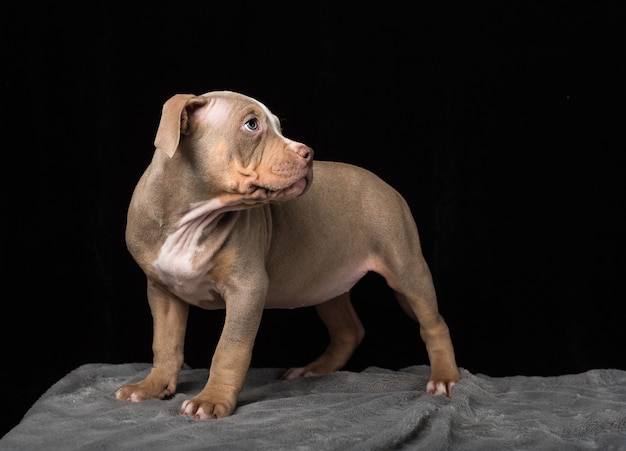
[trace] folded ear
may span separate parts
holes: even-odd
[[[176,94],[166,101],[162,109],[162,113],[154,143],[155,147],[162,150],[171,158],[174,154],[178,146],[180,139],[180,134],[187,135],[189,128],[189,114],[196,108],[206,103],[206,98],[189,94]]]

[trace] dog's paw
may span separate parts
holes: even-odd
[[[184,401],[179,411],[179,415],[185,415],[195,419],[205,420],[223,418],[231,415],[234,410],[235,406],[225,402],[215,402],[201,401],[195,398]]]
[[[455,384],[455,382],[447,381],[448,382],[441,381],[437,381],[430,380],[427,384],[427,393],[433,395],[444,395],[451,398],[451,392],[452,388]]]
[[[176,390],[166,383],[165,387],[161,384],[157,385],[146,380],[134,384],[126,384],[114,393],[113,396],[121,401],[139,402],[154,398],[161,399],[167,399],[173,397]]]
[[[309,370],[305,367],[301,367],[297,368],[291,368],[285,372],[281,378],[281,380],[286,380],[293,379],[301,377],[306,377],[317,376],[318,374],[314,372]]]
[[[125,385],[119,389],[114,393],[114,397],[119,400],[134,402],[140,402],[145,400],[154,398],[161,399],[166,399],[170,398],[174,395],[174,391],[167,386],[161,389],[158,389],[152,385],[142,382],[143,383],[129,384]]]

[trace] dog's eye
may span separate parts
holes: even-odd
[[[255,118],[251,119],[250,119],[244,123],[244,127],[249,130],[251,131],[255,131],[259,128],[259,124],[257,119]]]

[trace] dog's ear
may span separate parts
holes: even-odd
[[[205,97],[196,96],[191,94],[176,94],[166,101],[162,109],[162,113],[154,143],[155,147],[162,150],[171,158],[174,154],[178,146],[180,139],[180,134],[186,135],[189,130],[189,114],[198,107],[204,105],[207,101]]]

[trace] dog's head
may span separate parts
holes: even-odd
[[[279,119],[262,103],[245,95],[229,91],[214,91],[202,95],[178,94],[173,96],[164,105],[154,144],[158,151],[164,151],[170,159],[179,158],[192,169],[198,183],[207,188],[207,193],[219,199],[224,205],[253,206],[258,204],[288,200],[303,194],[309,187],[312,181],[313,150],[304,144],[288,139],[282,135]]]

